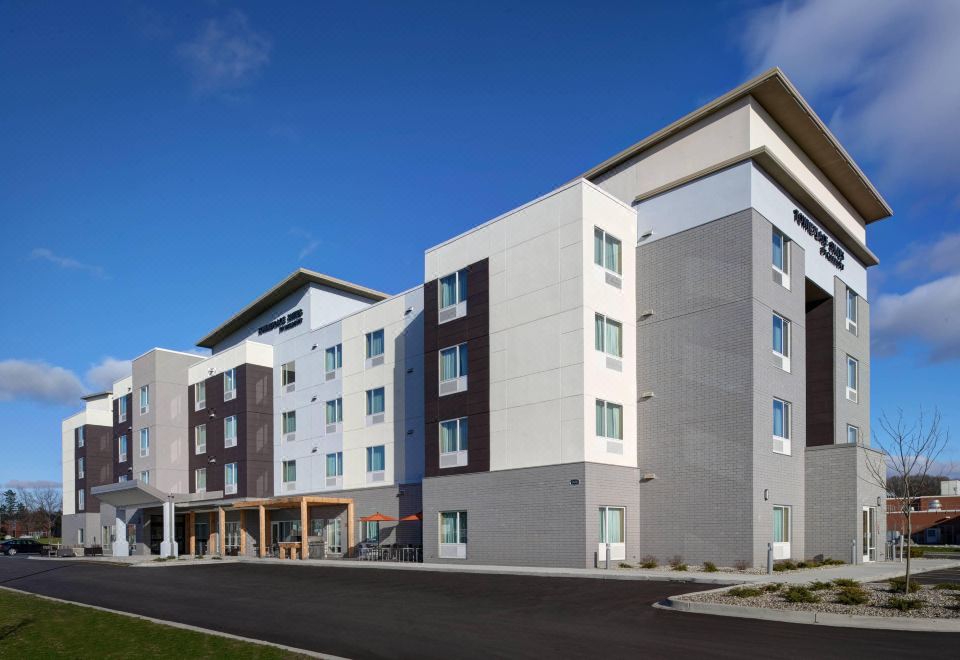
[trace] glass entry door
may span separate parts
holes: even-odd
[[[876,560],[876,543],[875,539],[876,517],[876,507],[863,507],[861,524],[862,530],[862,562],[871,562]]]

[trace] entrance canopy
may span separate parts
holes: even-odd
[[[237,501],[231,504],[233,509],[254,508],[262,508],[266,510],[286,509],[304,506],[341,505],[352,505],[354,499],[317,496],[282,496],[277,497]]]
[[[94,496],[101,501],[117,508],[142,508],[162,505],[169,500],[168,495],[159,490],[137,480],[122,482],[93,487],[90,492]]]

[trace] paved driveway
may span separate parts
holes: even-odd
[[[675,583],[309,567],[240,563],[158,568],[136,568],[74,562],[45,562],[0,558],[0,585],[108,607],[353,658],[563,658],[628,657],[821,658],[948,657],[956,652],[956,635],[819,627],[661,611],[649,606],[666,596],[710,587]]]
[[[944,583],[950,583],[960,585],[960,565],[959,567],[948,569],[944,569],[922,573],[911,577],[911,579],[921,584],[925,584],[932,585]]]

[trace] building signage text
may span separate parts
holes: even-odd
[[[262,326],[258,330],[258,335],[262,335],[278,327],[280,334],[301,324],[303,315],[302,309],[296,309],[288,314],[281,316],[274,320]]]
[[[838,269],[843,271],[844,265],[845,253],[842,248],[827,236],[817,225],[798,210],[794,209],[794,221],[816,241],[821,244],[820,253],[824,258]]]

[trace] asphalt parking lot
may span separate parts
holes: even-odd
[[[931,585],[945,583],[960,584],[960,567],[957,568],[932,571],[919,574],[911,577],[911,580],[915,580],[917,583]]]
[[[141,568],[77,562],[44,562],[0,556],[0,585],[351,658],[524,658],[643,657],[736,658],[763,657],[803,658],[950,657],[956,653],[957,635],[820,627],[663,611],[650,606],[666,596],[705,589],[711,586],[665,582],[533,577],[240,563],[154,568]]]

